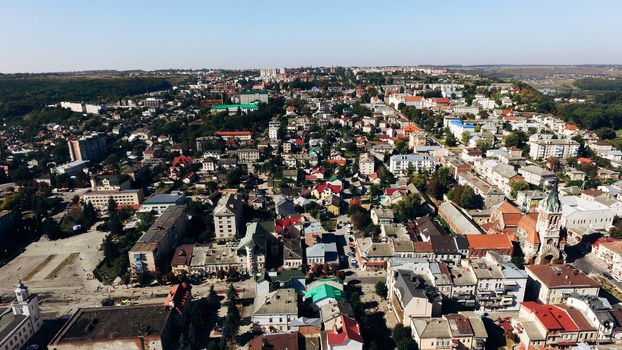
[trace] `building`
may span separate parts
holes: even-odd
[[[562,224],[562,206],[559,195],[557,182],[555,182],[551,191],[546,198],[540,201],[537,208],[538,215],[535,225],[535,230],[531,228],[527,230],[527,236],[524,237],[524,244],[523,249],[526,261],[533,261],[536,263],[550,262],[559,259],[562,255],[563,246],[561,241],[560,232]]]
[[[564,303],[570,294],[581,295],[598,295],[600,290],[600,284],[581,271],[569,265],[531,265],[526,267],[526,271],[529,277],[529,285],[538,297],[538,300],[544,304],[555,304]]]
[[[361,333],[360,326],[356,320],[342,315],[335,323],[331,329],[328,329],[321,333],[321,339],[322,349],[331,350],[362,350],[364,342]]]
[[[246,91],[240,92],[239,96],[240,100],[240,104],[250,104],[263,103],[267,104],[269,96],[267,91],[257,90]]]
[[[98,210],[103,211],[107,210],[110,199],[114,200],[117,205],[122,207],[127,206],[138,207],[143,199],[143,194],[142,189],[127,189],[125,190],[113,190],[91,191],[85,192],[82,196],[83,201],[90,203]]]
[[[55,174],[62,175],[72,176],[85,169],[87,169],[90,163],[88,160],[75,160],[70,162],[56,166],[52,168],[51,172]]]
[[[19,281],[15,290],[16,299],[7,306],[0,307],[0,350],[6,350],[21,349],[36,332],[41,328],[43,321],[39,306],[39,299],[37,294],[30,294],[27,287],[20,281]]]
[[[279,289],[264,295],[257,296],[254,301],[253,306],[253,311],[251,317],[251,322],[255,331],[260,331],[266,333],[275,333],[291,331],[291,321],[298,316],[297,292],[292,288],[286,289]]]
[[[375,157],[372,155],[368,153],[362,153],[359,158],[359,173],[366,176],[371,174],[375,172]]]
[[[596,340],[597,334],[596,329],[590,325],[580,310],[569,307],[565,305],[545,305],[534,302],[523,302],[521,306],[518,319],[511,320],[514,331],[520,339],[520,345],[526,348],[556,348],[565,347],[571,344],[584,343],[592,343]]]
[[[510,261],[511,257],[497,254],[489,251],[484,257],[469,260],[466,266],[472,270],[475,275],[477,281],[476,292],[476,300],[482,310],[519,310],[519,304],[524,300],[528,279],[528,276],[524,270],[518,268]]]
[[[168,194],[153,194],[143,202],[138,212],[154,212],[158,215],[160,215],[167,209],[172,206],[181,205],[185,202],[186,197],[183,192],[175,192]]]
[[[391,272],[393,274],[392,283],[389,287],[389,300],[398,321],[407,325],[411,318],[416,317],[435,317],[441,315],[442,298],[441,295],[436,287],[425,282],[422,277],[417,275],[415,271],[397,268]]]
[[[601,242],[597,241],[593,246],[593,250],[594,254],[604,262],[614,278],[622,279],[622,240],[606,240]]]
[[[527,183],[537,186],[549,186],[553,184],[556,180],[556,176],[554,172],[548,170],[534,165],[529,165],[518,168],[518,174],[520,174]]]
[[[394,215],[392,210],[391,209],[383,208],[373,208],[370,215],[372,221],[374,225],[377,225],[392,224],[394,220]]]
[[[281,127],[281,122],[280,122],[276,120],[269,121],[268,134],[270,140],[278,140],[279,138],[279,131]]]
[[[60,103],[60,107],[63,108],[69,109],[74,112],[79,113],[96,114],[100,114],[104,108],[102,105],[97,105],[81,103],[68,102],[64,101]]]
[[[478,234],[483,233],[481,229],[476,225],[464,214],[458,209],[456,205],[449,201],[442,203],[439,207],[439,214],[453,232],[463,235]]]
[[[501,255],[512,256],[513,248],[512,242],[507,234],[472,234],[466,236],[468,243],[468,251],[467,258],[474,258],[484,257],[489,252],[493,252]]]
[[[130,177],[126,175],[95,175],[90,178],[91,188],[92,191],[106,191],[123,190],[130,189]]]
[[[223,104],[215,105],[211,108],[213,112],[226,112],[230,115],[234,115],[239,112],[245,114],[249,112],[258,110],[258,105],[254,103],[247,104]]]
[[[244,257],[238,255],[237,250],[237,245],[232,243],[225,244],[195,245],[192,250],[189,269],[191,275],[202,277],[208,276],[216,273],[220,270],[225,271],[229,271],[232,269],[236,271],[243,271],[246,267],[246,262]]]
[[[161,305],[139,305],[80,308],[73,314],[48,345],[48,349],[65,350],[102,350],[113,349],[136,350],[169,350],[176,349],[186,311],[190,303],[184,289],[177,289],[172,298],[166,298],[168,302],[182,304],[184,308],[171,307],[169,303],[165,306]],[[178,310],[182,310],[181,314]]]
[[[243,163],[253,163],[257,162],[260,158],[260,151],[257,149],[239,149],[237,150],[232,150],[227,152],[228,155],[233,155],[238,158],[239,161]]]
[[[275,350],[298,350],[301,336],[298,331],[295,331],[287,333],[263,334],[255,337],[250,341],[248,346],[248,350],[262,350],[266,349]]]
[[[573,228],[583,227],[595,230],[607,230],[613,226],[613,221],[616,213],[608,206],[596,201],[588,200],[582,197],[576,196],[560,196],[559,198],[561,205],[561,219],[560,224],[562,227]]]
[[[482,321],[477,315],[470,316],[461,313],[457,314],[448,314],[439,318],[412,318],[409,323],[413,338],[417,344],[419,350],[448,350],[457,348],[468,349],[483,349],[488,336]]]
[[[591,326],[597,330],[597,340],[606,341],[610,339],[616,326],[616,321],[612,314],[613,308],[607,299],[596,295],[577,295],[571,294],[566,301],[566,305],[578,310],[582,313]]]
[[[223,241],[236,239],[241,229],[243,206],[236,194],[231,194],[221,197],[213,211],[215,236],[217,240]]]
[[[546,159],[550,157],[554,157],[562,159],[565,159],[569,157],[576,157],[578,153],[579,143],[571,139],[536,139],[528,142],[530,148],[529,155],[532,160],[539,160]]]
[[[178,242],[185,232],[186,223],[188,219],[185,205],[177,205],[167,209],[158,217],[154,223],[138,240],[128,253],[130,264],[131,276],[136,277],[146,272],[152,273],[160,271],[163,263],[168,264],[174,249]]]
[[[399,155],[395,155],[390,157],[390,163],[389,170],[395,175],[399,176],[403,176],[408,175],[409,171],[418,172],[424,170],[433,171],[436,164],[433,157],[429,155],[425,154],[411,154],[405,155],[401,154]]]
[[[107,155],[106,138],[98,134],[94,134],[89,136],[75,137],[70,137],[68,140],[68,147],[71,161],[82,160],[82,161],[101,162]]]
[[[252,139],[252,132],[248,131],[216,131],[213,135],[220,137],[224,140],[226,141],[230,140],[245,141],[251,141]]]

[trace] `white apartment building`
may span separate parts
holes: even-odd
[[[416,172],[421,170],[425,170],[434,171],[436,164],[434,159],[432,156],[423,154],[409,154],[405,155],[401,154],[399,155],[395,155],[390,158],[390,166],[389,170],[395,175],[399,176],[403,176],[407,174],[410,167]]]
[[[278,134],[279,128],[280,130],[281,123],[277,121],[270,121],[269,125],[269,129],[268,133],[270,140],[277,140],[279,139]]]
[[[231,240],[236,239],[240,227],[242,206],[238,199],[235,195],[230,194],[222,197],[219,201],[213,213],[216,239],[221,241],[226,240]]]
[[[531,140],[531,137],[529,143],[530,150],[529,155],[532,160],[545,159],[551,157],[555,157],[564,159],[570,157],[574,157],[578,155],[579,143],[571,139],[539,139]]]
[[[87,192],[83,194],[83,201],[91,203],[95,209],[102,211],[107,210],[108,203],[110,199],[114,200],[118,206],[132,206],[139,205],[143,199],[143,194],[141,189],[129,189],[125,190],[94,191]]]
[[[372,174],[375,170],[375,158],[374,156],[367,153],[364,153],[360,155],[359,162],[359,173],[362,175],[368,175]]]

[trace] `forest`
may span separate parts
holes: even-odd
[[[21,117],[33,111],[41,109],[47,105],[65,101],[98,103],[117,100],[121,98],[170,88],[172,84],[169,80],[157,77],[124,77],[92,78],[76,77],[0,76],[0,119],[10,120],[16,117]]]

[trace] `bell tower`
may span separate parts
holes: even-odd
[[[560,236],[561,222],[562,206],[559,197],[558,185],[556,181],[547,197],[538,204],[538,216],[536,224],[536,230],[540,240],[540,244],[536,259],[537,264],[546,263],[553,259],[559,259],[560,255]]]

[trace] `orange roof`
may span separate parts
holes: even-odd
[[[411,124],[412,125],[408,125],[403,128],[404,132],[411,132],[415,131],[419,131],[423,130],[416,126]]]
[[[502,214],[505,227],[506,226],[517,226],[520,219],[522,215],[519,209],[507,201],[504,201],[498,208],[499,212]]]
[[[404,100],[407,101],[419,101],[423,100],[423,97],[421,96],[404,96]]]
[[[524,216],[519,220],[518,227],[523,229],[526,233],[525,241],[526,241],[535,245],[540,244],[539,236],[536,231],[537,213],[531,213]]]
[[[507,234],[471,234],[466,236],[470,248],[479,249],[510,249],[513,247],[509,237]]]

